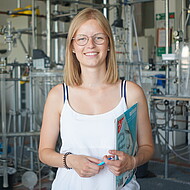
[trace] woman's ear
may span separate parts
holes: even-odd
[[[72,53],[76,53],[75,50],[74,45],[73,47],[73,42],[71,45]]]

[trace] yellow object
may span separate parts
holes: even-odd
[[[32,10],[24,10],[27,9],[32,9],[32,5],[29,5],[23,8],[17,8],[13,10],[13,12],[16,11],[21,10],[17,13],[21,14],[32,15]],[[38,9],[36,9],[36,15],[39,15],[40,14],[40,10]],[[23,15],[12,14],[14,15],[11,15],[12,17],[21,16]]]
[[[29,82],[29,79],[28,75],[22,75],[22,79],[24,79],[20,81],[20,84],[24,84]]]

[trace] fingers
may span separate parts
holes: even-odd
[[[109,155],[105,155],[103,158],[103,159],[105,163],[105,164],[110,165],[116,165],[114,164],[118,161],[114,159],[114,156]]]
[[[83,166],[80,171],[79,174],[81,177],[91,177],[99,173],[102,168],[103,170],[103,166],[99,166],[96,164],[89,162],[90,163],[85,163],[87,164]]]
[[[108,157],[106,156],[104,156],[104,160],[107,165],[108,165],[109,169],[114,175],[118,176],[125,172],[130,170],[134,168],[134,160],[132,156],[130,156],[127,154],[121,151],[114,150],[110,150],[109,153],[118,157],[118,160],[108,160]]]
[[[124,157],[125,155],[125,153],[121,151],[115,150],[109,150],[109,152],[110,154],[118,156],[119,159]]]
[[[76,172],[77,172],[80,177],[90,177],[95,175],[99,173],[102,168],[103,170],[104,166],[98,166],[97,164],[101,162],[100,160],[92,157],[80,155],[78,155],[77,158],[77,163],[75,163],[75,167],[74,168]]]
[[[93,163],[98,164],[102,162],[102,161],[96,158],[92,157],[87,157],[89,161],[91,161]]]

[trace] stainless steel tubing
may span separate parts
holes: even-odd
[[[53,59],[55,59],[55,63],[59,63],[59,47],[58,38],[57,38],[55,39],[54,40],[55,49],[54,47],[55,50],[54,51],[55,58]],[[54,22],[54,27],[55,33],[58,33],[59,31],[59,22],[57,21]],[[59,7],[57,3],[54,8],[54,9],[57,13],[58,10],[58,6]]]
[[[169,141],[169,115],[168,111],[166,111],[165,114],[165,125],[166,123],[165,130],[165,141],[166,139],[165,144],[165,173],[164,177],[167,178],[168,178],[168,169],[169,153],[168,143]],[[170,53],[169,52],[169,0],[165,0],[165,14],[166,30],[166,54]],[[169,79],[169,61],[166,61],[166,79]],[[170,81],[166,80],[166,94],[169,94],[169,82]],[[165,105],[165,110],[168,110],[169,109],[169,105]]]
[[[16,112],[19,112],[21,109],[21,104],[22,100],[21,95],[21,83],[19,82],[15,82],[16,84],[17,95],[17,99],[15,99],[17,102],[16,108]],[[18,130],[20,132],[22,131],[21,124],[21,116],[22,115],[18,114],[18,124],[17,122],[18,126],[18,129],[15,130]],[[15,68],[16,70],[17,68],[17,78],[21,78],[21,68],[20,66]],[[21,145],[21,138],[19,138],[19,145]]]
[[[19,107],[20,101],[19,103],[20,99],[19,101],[20,97],[19,99],[20,95],[18,94],[20,94],[19,83],[16,81],[14,81],[14,91],[15,97],[14,95],[14,100],[13,105],[14,103],[13,110],[13,132],[16,133],[17,131],[17,124],[18,124],[17,120],[17,116],[16,114]],[[14,141],[14,165],[16,169],[18,164],[17,161],[17,140],[14,136],[13,143]],[[14,68],[13,77],[18,78],[18,77],[20,73],[19,67],[16,67]]]
[[[35,0],[32,0],[32,44],[33,42],[32,46],[34,50],[35,49],[37,48],[36,43],[36,29],[37,31],[36,22],[36,17],[35,19],[36,15],[36,11]]]
[[[165,15],[166,29],[166,54],[170,53],[169,52],[169,0],[165,0]]]
[[[126,2],[128,3],[127,4],[131,5],[134,4],[139,3],[148,2],[155,1],[153,0],[130,0]]]
[[[179,132],[190,133],[190,130],[182,129],[175,129],[171,128],[170,131],[175,131]]]
[[[182,0],[181,3],[182,8],[181,23],[181,27],[183,34],[183,42],[184,40],[185,38],[186,40],[186,30],[185,26],[186,14],[186,10],[185,12],[186,6],[186,0]]]
[[[17,132],[13,133],[15,132],[7,133],[6,134],[6,138],[13,137],[19,137],[34,136],[39,136],[40,134],[40,132],[35,131],[33,132]],[[2,133],[0,133],[0,137],[4,137],[5,135]]]
[[[107,0],[103,0],[103,4],[106,6],[103,8],[103,13],[106,18],[108,18],[108,11],[106,7],[107,3]]]
[[[46,18],[47,32],[47,56],[50,57],[51,60],[51,5],[50,0],[46,0]]]
[[[31,70],[30,68],[30,72],[29,74],[30,78],[29,89],[29,103],[30,109],[29,107],[30,111],[30,123],[29,121],[30,125],[30,131],[33,131],[34,127],[34,122],[33,107],[33,81],[31,75]],[[33,156],[34,156],[33,152],[30,152],[30,167],[33,171],[34,167],[34,161]],[[30,148],[33,148],[33,138],[34,137],[30,136]]]
[[[127,60],[130,63],[134,62],[133,61],[133,57],[132,46],[133,43],[132,42],[133,37],[132,36],[133,31],[132,33],[132,6],[126,5],[125,5],[124,9],[125,13],[124,11],[125,19],[126,26],[125,35],[127,36],[126,43],[127,41],[126,46],[127,51],[128,49]],[[130,64],[127,64],[127,76],[126,80],[130,80],[131,79],[130,77],[130,73],[129,75],[131,67],[130,65],[129,67]]]
[[[169,0],[165,0],[165,21],[166,29],[165,33],[166,31],[165,37],[166,35],[166,45],[165,43],[166,49],[166,54],[170,53],[169,52]],[[170,78],[169,77],[169,61],[165,61],[166,65],[166,79]],[[169,82],[170,81],[166,80],[166,94],[169,94]]]
[[[21,0],[17,0],[17,8],[20,8],[21,6]]]
[[[2,78],[1,76],[0,86],[1,94],[0,93],[1,97],[1,106],[2,122],[2,134],[3,150],[3,161],[4,159],[3,164],[3,187],[8,187],[8,181],[7,164],[7,145],[6,128],[6,90],[5,90],[6,88],[5,81],[6,83],[5,76],[4,74],[1,74]]]
[[[20,137],[21,141],[21,147],[20,160],[20,165],[22,165],[23,157],[24,145],[25,141],[25,137]],[[28,114],[27,111],[24,119],[23,128],[23,132],[26,132],[27,122],[28,118]]]

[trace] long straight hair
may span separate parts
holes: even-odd
[[[72,51],[73,47],[72,43],[72,39],[75,34],[81,25],[87,21],[91,19],[95,19],[108,37],[109,43],[109,49],[110,49],[107,54],[106,61],[106,69],[105,82],[112,84],[116,83],[118,80],[118,70],[116,62],[116,58],[114,42],[112,33],[110,25],[108,21],[100,11],[96,9],[90,8],[85,8],[75,16],[70,25],[67,38],[66,47],[65,65],[64,70],[64,81],[67,85],[72,86],[77,85],[77,86],[82,84],[81,71],[80,64],[76,57],[76,56]]]

